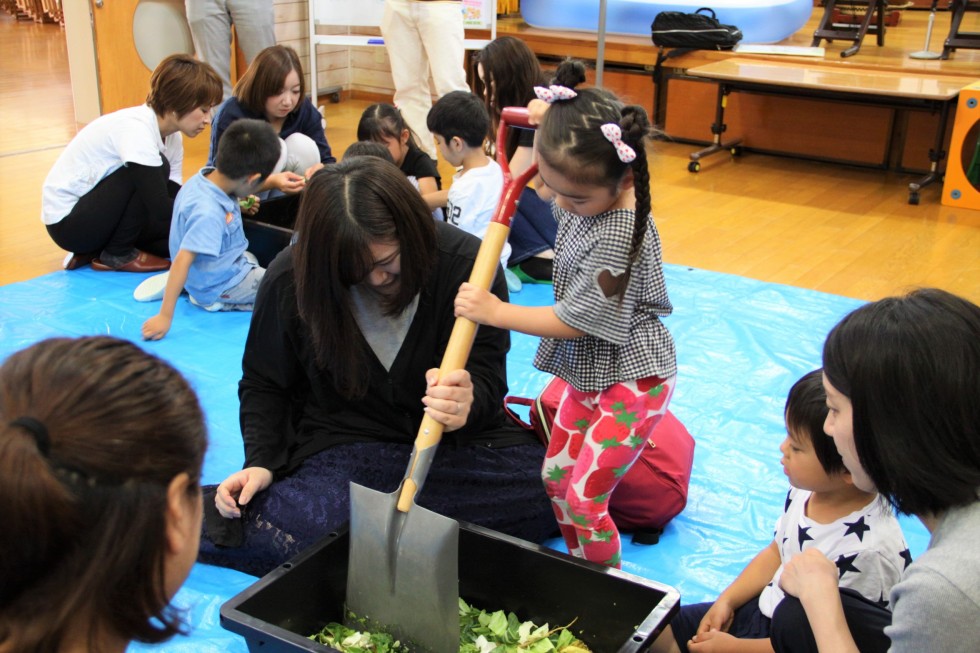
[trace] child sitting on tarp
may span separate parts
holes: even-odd
[[[440,98],[428,113],[427,127],[434,135],[439,152],[449,164],[459,169],[449,189],[423,195],[430,209],[445,207],[445,220],[450,223],[482,239],[485,235],[492,219],[503,189],[503,173],[499,164],[486,154],[483,148],[490,122],[486,109],[478,97],[468,91],[454,91]],[[504,242],[500,256],[509,291],[516,292],[521,289],[521,281],[506,268],[511,250],[509,243]]]
[[[839,586],[876,604],[887,596],[911,559],[897,519],[876,492],[865,492],[854,485],[832,440],[822,429],[828,412],[820,369],[806,374],[790,389],[785,409],[787,436],[780,446],[782,467],[791,485],[782,516],[777,523],[774,538],[748,565],[714,602],[684,606],[652,646],[651,653],[715,650],[774,651],[769,639],[772,613],[785,595],[778,584],[784,563],[804,550],[816,549],[836,563],[840,573]],[[878,650],[873,644],[860,650]]]
[[[146,280],[135,290],[134,297],[140,301],[164,300],[160,312],[143,323],[142,335],[145,340],[158,340],[164,337],[171,327],[178,297],[185,288],[192,303],[210,311],[252,310],[256,293],[265,271],[247,252],[248,242],[244,235],[240,198],[249,198],[273,170],[279,155],[278,138],[270,125],[262,120],[243,119],[234,122],[223,134],[213,168],[205,167],[184,185],[176,197],[170,235],[171,271]]]

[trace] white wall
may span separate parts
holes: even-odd
[[[76,122],[87,123],[101,115],[94,38],[92,27],[91,6],[90,2],[73,1],[63,3],[68,59]]]

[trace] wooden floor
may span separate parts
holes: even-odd
[[[689,145],[659,142],[651,145],[653,204],[667,262],[739,275],[864,299],[874,299],[921,285],[938,286],[980,302],[980,211],[953,209],[939,204],[940,186],[924,189],[921,206],[908,206],[906,187],[912,176],[827,164],[750,154],[736,160],[717,159],[697,175],[686,172]],[[50,241],[39,219],[41,185],[51,165],[75,131],[63,30],[56,26],[21,22],[0,14],[0,285],[59,270],[64,253]],[[327,105],[328,139],[338,156],[354,138],[355,124],[367,101],[349,100]],[[887,34],[894,52],[886,65],[901,67],[908,53],[923,48],[925,12],[906,12],[915,16]],[[207,134],[186,142],[185,177],[193,173],[206,157]],[[954,55],[957,74],[973,60],[972,71],[980,73],[980,51]],[[946,23],[941,14],[933,39],[932,51],[940,47]],[[869,40],[857,57],[883,56]],[[442,166],[444,177],[452,172]]]

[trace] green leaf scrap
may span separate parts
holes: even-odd
[[[572,624],[550,630],[547,624],[539,626],[530,621],[522,621],[513,613],[506,613],[502,610],[490,613],[468,605],[463,599],[459,599],[460,637],[460,653],[591,653],[590,649],[569,630]],[[412,653],[411,648],[394,639],[390,634],[379,632],[364,632],[336,623],[329,623],[319,633],[309,636],[311,640],[330,646],[343,653]]]

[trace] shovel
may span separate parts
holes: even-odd
[[[458,575],[458,522],[417,505],[414,499],[422,487],[443,432],[443,424],[425,415],[420,426],[406,473],[399,489],[389,495],[351,482],[350,556],[348,569],[347,608],[355,617],[387,631],[416,651],[450,653],[459,650]],[[505,108],[497,138],[496,156],[505,176],[502,195],[480,248],[469,279],[470,283],[485,289],[490,288],[521,192],[537,171],[535,164],[515,179],[511,177],[504,149],[507,126],[529,126],[526,109]],[[465,368],[478,325],[460,316],[456,320],[440,366],[440,380],[450,371]]]

